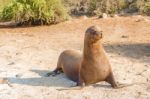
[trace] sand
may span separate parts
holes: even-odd
[[[149,99],[150,97],[150,22],[149,17],[139,16],[130,16],[126,17],[119,17],[111,18],[99,19],[95,17],[84,19],[80,18],[74,19],[54,25],[48,26],[27,27],[13,28],[0,28],[0,75],[1,79],[6,78],[8,79],[8,82],[13,86],[10,86],[6,83],[0,83],[0,99]],[[83,42],[85,30],[92,25],[97,25],[101,27],[104,31],[104,35],[103,44],[107,53],[109,59],[112,66],[115,77],[117,81],[126,84],[135,83],[131,86],[118,89],[113,89],[107,82],[102,82],[86,87],[81,90],[63,90],[61,91],[58,89],[69,88],[77,83],[70,81],[63,73],[55,77],[45,77],[45,74],[55,69],[59,55],[63,50],[69,49],[73,49],[82,51],[83,47]]]

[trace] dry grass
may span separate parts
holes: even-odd
[[[0,0],[0,9],[3,9],[1,8],[12,1],[13,0]]]

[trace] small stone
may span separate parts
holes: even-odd
[[[146,67],[150,67],[148,65],[144,65]]]
[[[128,38],[128,36],[122,35],[121,38]]]
[[[147,77],[146,81],[149,82],[149,79]]]
[[[139,95],[143,94],[141,93],[143,92],[138,92]]]
[[[87,16],[83,15],[85,16],[82,16],[82,19],[85,20],[87,19]]]
[[[22,74],[16,74],[16,78],[21,78],[22,76]]]
[[[21,55],[22,53],[21,52],[17,52],[16,55]]]
[[[12,62],[7,65],[14,65],[16,63]]]
[[[119,17],[116,13],[114,16],[115,17]]]
[[[142,20],[140,19],[136,19],[135,22],[140,22]]]

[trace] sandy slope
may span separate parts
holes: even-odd
[[[140,16],[134,16],[130,17],[121,17],[102,19],[93,18],[83,19],[75,19],[62,23],[56,25],[48,26],[37,27],[19,28],[6,28],[0,29],[0,77],[7,77],[9,81],[13,87],[11,87],[6,84],[0,84],[0,99],[149,99],[150,97],[150,20],[144,17]],[[87,28],[92,25],[97,25],[101,27],[104,31],[104,37],[103,42],[108,56],[112,65],[116,80],[123,83],[139,83],[132,86],[119,89],[112,89],[109,84],[103,82],[87,87],[82,90],[66,90],[60,91],[57,89],[67,88],[71,86],[77,84],[69,80],[68,80],[64,74],[59,75],[55,77],[43,77],[46,73],[53,70],[56,66],[58,57],[61,52],[66,49],[70,49],[83,50],[83,43],[84,33]]]

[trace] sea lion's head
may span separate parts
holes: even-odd
[[[95,43],[101,39],[102,39],[103,36],[101,28],[97,26],[93,26],[89,27],[86,31],[85,35],[85,39],[90,43]]]

